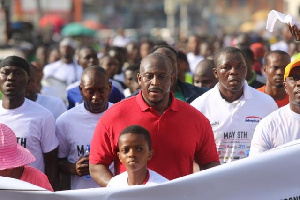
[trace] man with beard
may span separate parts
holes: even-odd
[[[295,61],[286,66],[284,76],[284,88],[289,97],[289,104],[286,105],[280,108],[262,120],[256,127],[251,145],[250,156],[252,156],[268,150],[274,148],[278,147],[286,143],[290,142],[294,140],[300,139],[300,88],[300,59],[296,59]]]
[[[285,91],[283,84],[284,68],[289,64],[291,59],[288,53],[287,53],[283,51],[277,50],[275,51],[271,51],[266,54],[264,58],[264,63],[263,70],[267,78],[267,80],[266,85],[265,85],[257,90],[264,92],[269,95],[274,99],[277,104],[279,108],[289,103],[289,99],[288,95]]]
[[[227,163],[247,157],[255,128],[259,121],[266,116],[277,109],[277,105],[271,97],[249,86],[245,80],[247,68],[244,56],[241,50],[234,47],[227,47],[222,49],[221,49],[216,53],[214,61],[214,75],[219,81],[216,86],[196,99],[190,104],[193,106],[205,115],[210,121],[214,134],[214,136],[221,163]]]
[[[153,170],[165,177],[169,179],[173,179],[193,173],[193,159],[199,164],[201,171],[215,166],[219,164],[219,159],[217,153],[212,131],[208,120],[199,112],[188,104],[176,99],[170,89],[176,78],[173,70],[171,61],[166,55],[154,52],[145,57],[141,63],[138,75],[138,82],[141,87],[141,90],[138,95],[126,99],[112,106],[101,118],[96,126],[91,144],[90,165],[90,172],[93,179],[101,186],[106,186],[113,175],[109,169],[109,165],[114,162],[116,175],[126,170],[124,165],[120,165],[117,154],[118,146],[118,139],[121,132],[124,128],[130,125],[140,125],[150,131],[153,147],[155,154],[148,164],[149,169]]]

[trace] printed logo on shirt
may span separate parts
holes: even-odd
[[[84,155],[85,147],[84,145],[77,145],[77,149],[78,157],[83,156]]]
[[[300,195],[298,196],[290,197],[282,199],[280,200],[300,200]]]
[[[244,151],[240,151],[239,153],[238,151],[238,155],[245,155],[245,152]]]
[[[219,125],[219,121],[216,121],[212,123],[211,124],[212,127]]]
[[[27,138],[16,137],[17,141],[17,143],[25,148],[26,148],[26,144]]]
[[[254,116],[248,116],[247,118],[246,116],[245,122],[252,123],[259,123],[262,118]]]

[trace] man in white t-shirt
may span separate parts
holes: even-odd
[[[251,143],[250,156],[256,155],[267,150],[278,147],[286,143],[290,142],[294,140],[300,139],[300,59],[296,59],[288,65],[287,65],[285,69],[284,80],[285,80],[284,85],[286,92],[289,96],[289,104],[285,105],[269,115],[260,122],[257,126],[254,133],[253,139]]]
[[[61,114],[67,110],[66,106],[63,101],[59,98],[58,97],[50,96],[43,95],[38,93],[38,85],[39,87],[38,78],[38,72],[36,67],[32,65],[30,65],[30,82],[26,90],[25,97],[41,105],[50,111],[53,115],[56,120]]]
[[[199,62],[205,58],[201,55],[200,54],[200,39],[198,35],[191,35],[188,39],[187,44],[187,48],[189,52],[187,54],[187,58],[189,65],[191,73],[194,74],[195,72],[196,67]]]
[[[271,97],[250,87],[245,80],[247,68],[244,56],[240,49],[233,47],[227,47],[218,51],[215,57],[214,63],[215,63],[214,73],[219,82],[216,86],[192,102],[191,105],[203,113],[210,121],[214,134],[214,136],[221,164],[247,157],[255,128],[259,121],[273,111],[277,109],[277,105]]]
[[[29,79],[30,67],[28,62],[22,58],[15,56],[9,56],[0,63],[0,88],[3,94],[0,108],[0,119],[1,123],[4,123],[12,129],[16,135],[18,143],[29,150],[33,154],[36,159],[37,160],[29,165],[33,166],[43,172],[47,175],[54,190],[58,190],[57,153],[58,141],[55,134],[55,120],[50,111],[40,105],[25,98],[25,94],[26,88],[29,83]]]
[[[58,118],[56,122],[56,133],[59,140],[59,167],[62,172],[71,175],[71,189],[79,189],[99,187],[99,186],[89,175],[89,163],[88,165],[89,158],[84,156],[86,146],[90,144],[93,134],[95,126],[104,113],[112,104],[108,102],[109,96],[112,88],[111,84],[106,76],[105,71],[102,67],[94,66],[84,69],[82,76],[80,86],[79,86],[83,100],[84,102],[67,111]]]
[[[79,80],[81,76],[82,72],[82,67],[78,65],[77,61],[74,58],[75,50],[76,46],[73,40],[69,38],[66,38],[60,42],[59,50],[61,54],[61,59],[53,63],[46,65],[43,70],[43,74],[44,74],[42,82],[43,87],[41,93],[47,95],[56,96],[62,98],[66,103],[66,92],[65,90],[67,86]],[[56,84],[61,84],[60,88],[56,88]],[[65,88],[62,91],[61,88],[63,87]]]

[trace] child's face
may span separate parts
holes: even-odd
[[[131,171],[139,170],[145,168],[147,168],[147,162],[152,158],[153,154],[153,150],[149,150],[149,147],[147,142],[144,136],[142,135],[135,134],[131,133],[127,133],[125,134],[120,136],[119,141],[119,149],[118,156],[120,160],[120,162],[124,164],[126,166],[127,170],[133,170]]]

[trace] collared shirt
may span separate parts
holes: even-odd
[[[204,114],[210,121],[212,127],[217,148],[221,163],[225,163],[247,157],[249,153],[251,141],[253,136],[254,130],[259,121],[273,111],[277,109],[277,105],[270,96],[260,92],[255,89],[250,87],[245,80],[243,90],[243,95],[237,100],[231,103],[222,98],[219,89],[219,83],[213,88],[191,103],[194,107]]]
[[[97,164],[102,164],[109,165],[114,161],[116,167],[119,166],[117,151],[118,138],[121,131],[127,126],[136,124],[144,127],[150,132],[152,140],[152,148],[156,152],[148,164],[149,168],[157,172],[168,179],[173,179],[193,173],[193,162],[194,157],[200,166],[212,162],[218,162],[218,158],[211,128],[208,120],[199,112],[188,104],[179,100],[175,99],[172,93],[171,103],[169,107],[164,111],[162,115],[159,115],[156,110],[145,103],[142,96],[142,91],[137,95],[126,99],[112,106],[103,116],[99,121],[96,127],[91,144],[90,163]],[[125,171],[125,167],[121,165],[120,170],[121,172]]]

